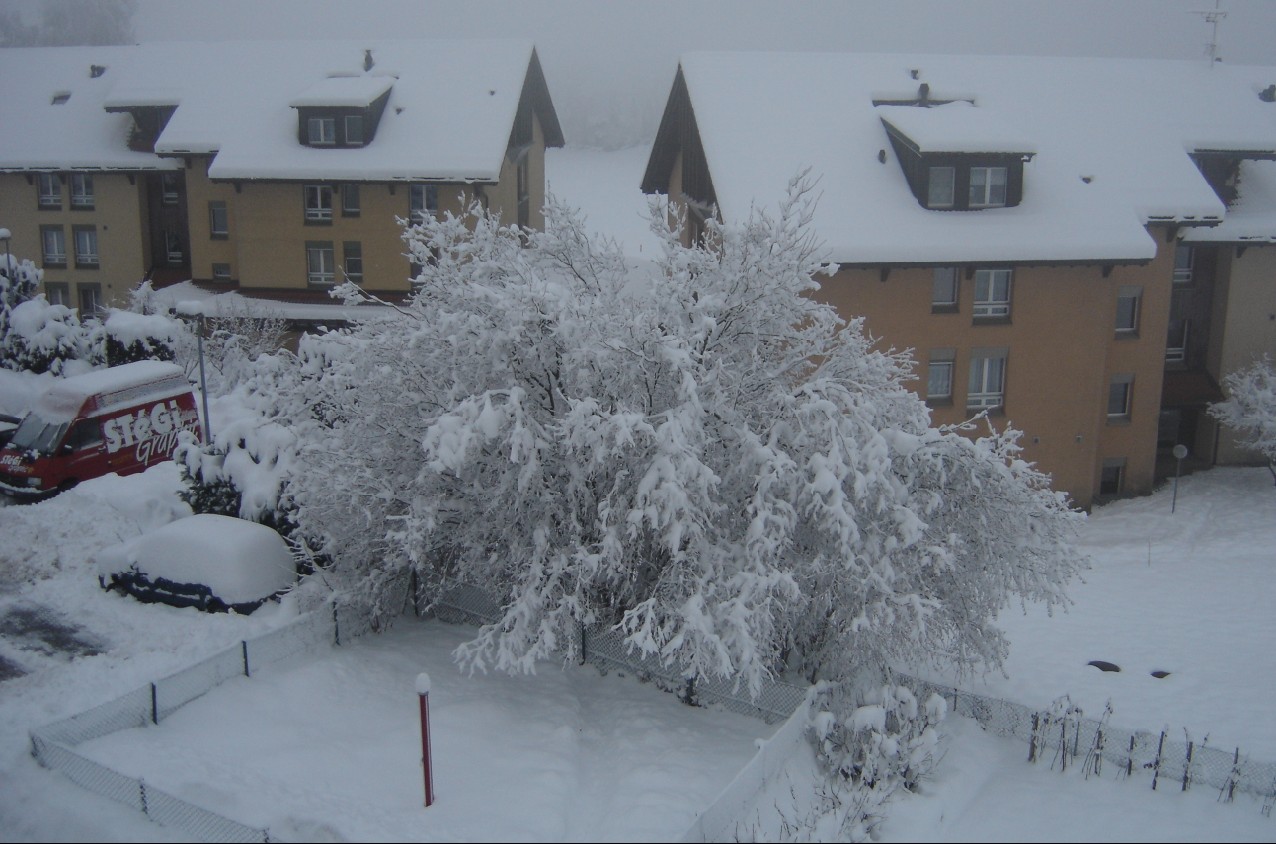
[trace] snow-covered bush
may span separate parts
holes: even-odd
[[[933,771],[942,757],[939,726],[948,713],[945,699],[933,693],[923,702],[908,687],[888,683],[866,691],[850,683],[826,683],[817,688],[808,735],[826,779],[818,808],[819,824],[835,824],[834,837],[817,840],[867,841],[884,816],[884,805],[899,788],[916,791],[921,781]]]
[[[1209,411],[1219,422],[1235,431],[1240,441],[1261,454],[1268,462],[1268,467],[1276,479],[1276,372],[1269,357],[1264,356],[1247,367],[1224,376],[1223,385],[1229,397],[1226,401],[1211,405]]]
[[[1066,582],[1084,564],[1069,544],[1078,518],[1040,472],[1019,459],[1016,431],[991,432],[981,439],[930,425],[928,409],[904,384],[912,377],[909,357],[875,349],[859,320],[847,321],[809,296],[823,267],[806,227],[811,209],[805,188],[796,182],[779,215],[756,214],[739,228],[709,224],[705,245],[686,249],[663,215],[655,219],[664,254],[649,266],[631,268],[612,245],[588,238],[569,210],[550,202],[545,233],[504,228],[481,208],[411,227],[404,237],[421,270],[414,295],[392,319],[333,338],[331,355],[306,387],[305,412],[323,419],[302,437],[289,488],[302,532],[335,561],[326,578],[345,594],[368,601],[386,621],[399,611],[411,574],[435,593],[449,582],[470,582],[496,595],[505,614],[457,652],[468,667],[531,670],[537,659],[573,649],[578,624],[603,623],[624,631],[630,646],[678,664],[690,675],[736,676],[752,690],[787,662],[813,678],[849,676],[860,666],[917,658],[997,665],[1007,650],[994,616],[1013,596],[1062,603]]]
[[[50,372],[56,375],[62,375],[69,361],[83,361],[92,366],[104,364],[103,349],[103,328],[97,320],[80,321],[75,312],[65,306],[51,304],[41,295],[18,304],[10,313],[8,330],[0,342],[0,364],[9,369],[39,373]]]
[[[157,313],[149,314],[117,309],[111,309],[104,323],[105,339],[105,353],[108,365],[113,366],[141,360],[173,361],[187,329],[177,320]]]

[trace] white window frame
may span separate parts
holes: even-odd
[[[85,208],[90,209],[94,207],[95,203],[93,175],[85,173],[71,173],[71,208]]]
[[[968,194],[968,204],[969,208],[1005,207],[1008,193],[1008,168],[1004,166],[971,166],[970,171],[970,178]]]
[[[331,146],[336,144],[336,121],[334,117],[310,117],[307,121],[307,134],[309,146]]]
[[[306,246],[307,268],[307,280],[310,285],[321,286],[331,286],[335,281],[335,254],[333,242],[308,242]]]
[[[971,410],[990,410],[1004,406],[1005,387],[1006,357],[1005,353],[979,353],[972,354],[967,394],[967,407]]]
[[[955,368],[955,363],[952,357],[933,357],[928,361],[926,401],[930,402],[951,403],[953,396],[953,379]]]
[[[1168,333],[1166,346],[1165,359],[1166,363],[1180,363],[1185,361],[1190,337],[1191,319],[1184,318],[1180,320],[1171,320],[1169,324],[1169,331],[1174,332],[1176,325],[1180,328],[1176,333]]]
[[[343,245],[343,273],[346,279],[357,284],[362,284],[364,276],[363,269],[363,259],[360,241],[345,241]]]
[[[42,208],[62,208],[62,181],[60,175],[56,173],[38,173],[37,177],[38,181],[38,205]]]
[[[304,186],[304,204],[305,220],[309,222],[331,222],[333,215],[333,190],[331,185],[316,184]]]
[[[987,268],[975,270],[975,290],[972,311],[973,318],[1006,318],[1010,315],[1013,278],[1013,270],[1008,268]],[[1001,286],[1005,290],[997,290]]]
[[[162,203],[166,205],[174,205],[178,204],[180,196],[180,192],[178,184],[178,174],[174,172],[161,173],[161,191]]]
[[[93,316],[101,310],[101,288],[99,283],[81,283],[76,286],[79,306],[79,315],[81,319]]]
[[[98,250],[98,241],[96,228],[85,227],[73,229],[73,234],[75,246],[75,266],[80,267],[96,267],[100,265],[100,258]]]
[[[209,228],[210,238],[219,239],[225,239],[229,237],[229,216],[227,202],[220,200],[209,201]]]
[[[1115,328],[1116,334],[1126,336],[1137,335],[1139,327],[1142,295],[1143,291],[1141,286],[1122,286],[1118,291]],[[1127,309],[1129,318],[1123,323],[1123,302],[1131,302]]]
[[[960,286],[959,271],[957,267],[937,267],[933,270],[932,287],[932,310],[940,312],[952,312],[958,308],[959,286]],[[945,294],[948,298],[942,298]]]
[[[67,253],[64,228],[60,227],[41,228],[41,233],[43,256],[43,262],[46,264],[67,265]]]
[[[1188,284],[1192,283],[1194,275],[1195,251],[1192,246],[1184,244],[1177,244],[1175,254],[1175,263],[1173,273],[1173,284]]]
[[[1129,420],[1131,413],[1132,389],[1134,378],[1133,374],[1119,374],[1113,376],[1109,385],[1107,411],[1107,417],[1109,421],[1120,420]]]
[[[952,166],[930,166],[928,172],[927,195],[927,208],[954,208],[956,192],[956,168]],[[943,194],[937,194],[936,187],[943,184],[942,180],[937,180],[936,175],[947,172],[947,196],[946,201]]]
[[[212,279],[219,281],[228,281],[232,279],[230,264],[223,262],[212,262]]]
[[[345,144],[352,146],[362,146],[366,143],[364,131],[365,122],[362,115],[345,115],[343,122],[343,129],[345,136]],[[352,133],[351,128],[353,125],[358,127],[357,133]]]
[[[359,183],[343,183],[341,186],[341,198],[342,216],[351,217],[356,217],[361,215],[361,195]]]
[[[410,184],[409,197],[409,205],[410,219],[414,224],[423,222],[427,214],[432,216],[438,213],[438,186],[434,184],[422,183]]]

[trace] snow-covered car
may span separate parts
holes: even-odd
[[[288,546],[276,531],[264,525],[220,515],[198,514],[175,521],[147,533],[98,552],[95,558],[100,586],[107,590],[118,589],[146,602],[160,602],[180,607],[194,606],[209,612],[230,610],[245,614],[256,610],[262,603],[288,590],[296,580],[296,567]]]

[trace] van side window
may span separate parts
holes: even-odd
[[[73,450],[79,450],[100,445],[103,441],[100,420],[81,420],[75,424],[67,438],[66,443]]]

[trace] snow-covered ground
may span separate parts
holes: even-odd
[[[533,677],[462,676],[446,658],[466,629],[406,620],[391,633],[290,661],[249,680],[232,680],[155,728],[122,733],[84,745],[89,755],[249,823],[269,823],[286,838],[342,840],[631,840],[676,838],[753,753],[755,741],[775,728],[731,713],[690,709],[636,679],[547,664]],[[1170,489],[1095,510],[1083,537],[1094,564],[1067,614],[1008,611],[1003,620],[1014,644],[1007,675],[964,684],[1043,708],[1064,692],[1094,716],[1112,699],[1114,725],[1182,731],[1260,759],[1276,759],[1276,730],[1267,712],[1274,688],[1272,547],[1276,547],[1276,489],[1263,469],[1217,469],[1183,478],[1172,515]],[[26,731],[124,693],[237,641],[286,624],[296,613],[287,601],[242,618],[146,604],[99,590],[89,559],[95,550],[181,515],[175,469],[167,463],[138,476],[101,478],[39,505],[0,507],[0,656],[16,675],[0,684],[0,840],[185,840],[39,766],[30,756]],[[1025,762],[1026,746],[985,734],[969,721],[952,718],[946,758],[920,795],[892,803],[881,840],[1275,840],[1276,828],[1249,794],[1223,806],[1213,788],[1150,790],[1146,777],[1117,782],[1109,767],[1100,781]],[[437,804],[421,808],[413,680],[422,670],[430,672]],[[1085,664],[1093,658],[1115,662],[1123,672],[1107,674]],[[780,786],[810,787],[800,769]],[[758,831],[773,839],[783,831],[770,819]]]

